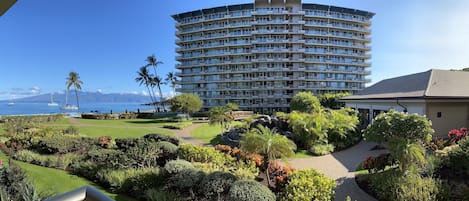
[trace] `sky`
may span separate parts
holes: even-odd
[[[154,54],[163,64],[158,66],[159,75],[164,76],[169,72],[176,72],[175,33],[175,22],[170,16],[174,14],[206,8],[234,4],[251,3],[255,0],[137,0],[20,0],[0,18],[0,100],[61,91],[65,89],[66,77],[70,71],[78,72],[83,82],[83,91],[110,93],[145,93],[145,88],[134,81],[139,67],[145,65],[146,56]],[[372,73],[368,78],[372,80],[372,84],[388,78],[435,69],[461,69],[469,66],[469,0],[396,0],[390,1],[380,0],[303,0],[303,2],[338,6],[368,11],[377,14],[372,18],[371,69]],[[173,90],[168,86],[164,86],[163,91],[167,96]]]

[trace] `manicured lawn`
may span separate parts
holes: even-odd
[[[82,186],[89,185],[94,187],[98,189],[104,193],[108,196],[118,201],[131,200],[135,200],[131,198],[123,195],[119,195],[107,192],[102,188],[91,182],[81,177],[74,175],[68,173],[64,171],[50,168],[47,168],[18,161],[14,161],[27,173],[29,179],[33,182],[38,191],[41,192],[51,193],[54,195],[61,194],[74,189],[78,188]],[[4,162],[5,165],[8,164],[8,160],[7,156],[0,152],[0,157]]]
[[[174,133],[170,131],[156,128],[128,128],[110,127],[88,126],[77,126],[78,130],[81,135],[85,135],[91,137],[110,136],[113,138],[137,138],[145,135],[151,133],[157,133],[161,134],[174,135]]]
[[[191,135],[195,138],[207,143],[209,143],[213,145],[219,144],[219,137],[222,133],[222,129],[220,125],[213,125],[205,124],[194,129],[191,133]],[[232,123],[232,126],[238,125],[242,124],[242,122],[238,122],[236,121]]]

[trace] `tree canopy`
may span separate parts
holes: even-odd
[[[340,99],[351,94],[347,93],[325,93],[327,94],[322,94],[318,96],[320,103],[323,107],[325,107],[333,109],[338,109],[342,107],[345,107],[345,103],[344,102],[340,102]]]
[[[291,110],[293,111],[306,112],[308,113],[316,111],[321,107],[320,103],[317,97],[316,97],[310,92],[299,92],[294,96],[290,102]]]
[[[187,113],[192,112],[196,112],[200,110],[202,106],[202,101],[196,94],[183,93],[170,99],[171,107],[171,111]]]

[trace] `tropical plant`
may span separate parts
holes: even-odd
[[[199,188],[199,193],[206,196],[207,197],[212,197],[216,196],[217,200],[221,201],[221,196],[226,193],[227,193],[233,183],[237,181],[237,178],[233,174],[225,172],[214,172],[204,177],[200,183]]]
[[[165,172],[169,174],[173,175],[188,169],[195,169],[193,165],[189,162],[185,160],[177,159],[178,160],[173,160],[166,163],[164,167]]]
[[[173,90],[173,96],[177,95],[175,90],[177,86],[177,82],[178,80],[174,73],[172,72],[168,72],[166,76],[166,79],[165,79],[170,85]]]
[[[275,201],[276,197],[269,188],[253,180],[239,180],[241,181],[236,181],[231,187],[228,193],[228,200],[231,201]]]
[[[170,110],[176,112],[182,112],[186,114],[190,112],[196,112],[200,110],[202,106],[202,101],[196,94],[183,93],[170,99],[171,105]]]
[[[334,189],[336,185],[335,181],[327,177],[323,174],[313,169],[304,169],[302,170],[294,171],[288,174],[288,179],[287,183],[285,187],[285,191],[281,200],[293,200],[297,201],[304,200],[325,201],[329,201],[334,200]]]
[[[392,110],[387,113],[383,113],[377,116],[373,122],[373,124],[368,126],[363,133],[366,140],[378,142],[383,142],[385,141],[389,143],[389,149],[393,158],[399,161],[399,166],[401,171],[406,171],[415,165],[422,167],[425,163],[425,150],[422,146],[422,144],[427,143],[431,140],[431,137],[434,132],[429,121],[423,116],[416,114],[408,114]]]
[[[81,86],[83,83],[80,79],[79,73],[71,71],[73,72],[70,72],[67,78],[66,87],[68,91],[72,85],[74,88],[77,103],[78,109],[79,107],[79,103],[78,94],[77,90],[81,90]]]
[[[160,98],[159,99],[162,106],[164,109],[164,99],[161,88],[162,84],[163,85],[167,83],[163,82],[163,78],[157,75],[156,75],[152,78],[151,82],[151,86],[155,87],[155,85],[158,89]]]
[[[290,103],[291,109],[291,110],[295,111],[304,112],[308,113],[318,111],[316,110],[320,109],[321,105],[317,97],[316,97],[310,92],[299,92],[292,98]]]
[[[134,80],[139,83],[140,86],[143,85],[147,88],[152,104],[155,108],[155,112],[157,108],[155,104],[154,104],[156,100],[155,101],[154,92],[153,94],[150,87],[151,85],[152,75],[149,73],[145,65],[142,68],[141,66],[138,72],[138,77]]]
[[[311,114],[307,113],[303,113],[294,111],[288,115],[288,124],[292,127],[293,133],[293,139],[297,145],[303,149],[309,149],[312,145],[317,144],[327,144],[328,130],[333,127],[329,120],[323,112],[315,112]]]
[[[230,115],[231,110],[227,107],[217,106],[212,108],[211,108],[209,112],[209,117],[208,117],[210,126],[211,125],[215,125],[218,124],[221,126],[222,132],[226,130],[227,129],[229,124],[233,121],[233,118],[231,114]]]
[[[320,102],[320,104],[324,107],[334,109],[338,109],[342,107],[345,107],[345,102],[340,102],[340,99],[346,96],[351,95],[347,92],[343,93],[327,93],[319,95],[318,98]]]
[[[278,158],[285,159],[294,155],[294,151],[296,150],[296,145],[292,141],[288,139],[284,136],[277,134],[276,130],[272,130],[266,127],[260,125],[256,128],[242,136],[240,140],[241,150],[251,153],[261,154],[264,158],[264,168],[266,172],[267,180],[270,187],[270,174],[268,166],[270,160],[274,160]]]

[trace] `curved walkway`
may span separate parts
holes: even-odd
[[[344,201],[348,195],[354,200],[361,201],[375,201],[375,199],[359,188],[355,181],[355,176],[354,172],[360,163],[369,156],[376,156],[382,153],[385,153],[385,150],[380,150],[370,151],[371,148],[377,144],[362,141],[358,144],[345,150],[323,156],[288,160],[290,164],[297,169],[313,168],[323,173],[327,176],[336,180],[337,182],[335,201]]]
[[[191,123],[193,124],[181,130],[170,130],[176,133],[174,134],[184,140],[184,142],[191,144],[207,146],[211,146],[211,145],[193,137],[191,134],[192,131],[196,128],[205,124],[207,123]]]

